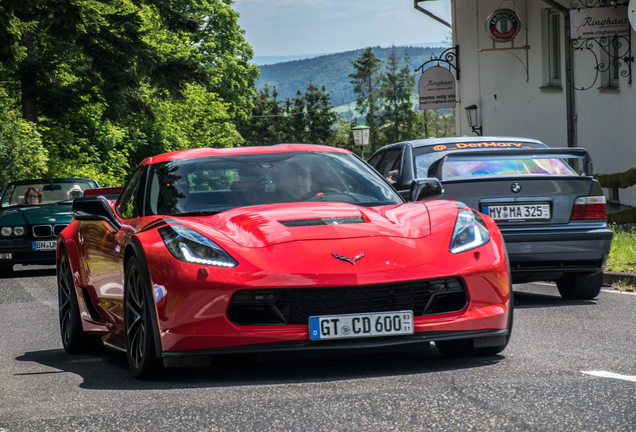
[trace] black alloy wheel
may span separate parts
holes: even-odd
[[[155,346],[151,316],[151,304],[149,296],[150,285],[143,273],[138,260],[133,256],[127,263],[125,272],[124,319],[128,364],[135,379],[148,378],[156,373],[160,364],[155,352]]]
[[[76,290],[74,283],[73,274],[69,258],[67,252],[63,249],[60,260],[57,264],[58,306],[60,328],[61,336],[64,349],[67,353],[72,354],[83,353],[92,351],[98,347],[100,342],[100,338],[96,336],[92,336],[83,332]]]
[[[507,328],[508,333],[505,337],[505,342],[500,345],[484,347],[475,347],[475,339],[448,340],[444,341],[436,341],[435,344],[441,354],[447,357],[468,357],[491,356],[497,355],[505,349],[509,341],[513,327],[514,315],[514,295],[511,286],[510,290]]]

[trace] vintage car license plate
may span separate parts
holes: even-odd
[[[32,244],[32,250],[42,251],[47,250],[45,251],[56,250],[57,246],[57,240],[52,240],[50,241],[33,241]]]
[[[311,340],[370,337],[413,334],[413,314],[411,310],[406,311],[384,312],[361,314],[352,314],[321,316],[314,316],[309,318],[310,336]]]
[[[486,206],[483,207],[483,213],[484,213],[490,216],[495,220],[549,220],[551,217],[549,204],[528,204],[516,205],[508,205]]]

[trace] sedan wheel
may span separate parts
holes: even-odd
[[[125,280],[125,293],[124,302],[125,314],[124,318],[126,338],[127,356],[130,369],[136,379],[146,378],[153,375],[158,370],[159,360],[156,356],[154,338],[152,327],[152,321],[150,317],[151,307],[148,294],[149,289],[149,282],[145,280],[138,261],[135,257],[131,257],[126,267]]]
[[[509,310],[507,327],[508,333],[504,340],[504,343],[499,345],[484,347],[475,347],[475,339],[450,340],[446,341],[436,341],[435,344],[442,355],[449,357],[465,357],[488,356],[493,356],[498,354],[505,349],[509,341],[513,326],[514,306],[514,295],[512,289],[510,289]]]
[[[599,295],[602,286],[603,278],[603,273],[600,272],[593,275],[579,274],[565,274],[556,281],[557,287],[563,299],[570,300],[586,300],[593,299]]]
[[[60,328],[63,345],[66,352],[72,354],[92,351],[99,346],[100,338],[95,336],[90,336],[83,332],[76,291],[74,283],[73,274],[69,259],[66,251],[62,251],[57,271],[58,297],[58,305]]]

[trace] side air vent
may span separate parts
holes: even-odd
[[[361,217],[334,217],[332,218],[322,218],[312,219],[296,220],[292,220],[278,221],[282,224],[287,227],[305,227],[309,226],[330,225],[350,224],[365,223],[364,219]]]

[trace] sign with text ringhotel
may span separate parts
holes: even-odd
[[[427,69],[423,72],[419,80],[418,88],[419,92],[419,106],[420,110],[429,109],[456,108],[456,101],[455,78],[449,70],[439,66],[435,66]]]
[[[630,28],[627,7],[599,7],[597,8],[587,8],[570,10],[570,23],[571,39],[584,39],[617,36],[629,37],[630,33]]]

